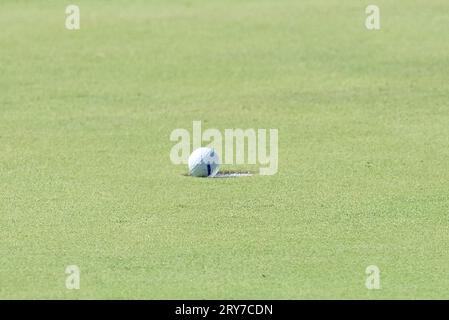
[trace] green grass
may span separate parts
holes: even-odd
[[[368,31],[364,26],[366,1],[308,0],[248,0],[120,1],[80,0],[81,30],[75,32],[64,29],[66,1],[1,1],[0,10],[0,298],[121,298],[241,298],[245,299],[352,298],[449,298],[449,254],[447,250],[449,201],[449,8],[447,0],[375,1],[381,10],[381,31]],[[235,179],[197,179],[183,176],[187,167],[173,165],[169,159],[171,131],[176,128],[191,128],[193,120],[202,120],[204,128],[279,128],[279,174]],[[81,268],[81,290],[66,290],[64,268],[73,263]],[[373,263],[381,269],[381,290],[372,291],[365,289],[365,268]]]

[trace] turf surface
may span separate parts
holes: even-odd
[[[375,1],[381,10],[381,31],[369,31],[364,27],[366,1],[308,0],[250,0],[120,1],[76,0],[81,9],[81,31],[68,31],[64,27],[66,1],[0,1],[0,298],[288,298],[449,298],[449,219],[449,8],[447,0]],[[206,128],[279,128],[279,174],[229,179],[196,179],[184,176],[187,168],[171,164],[169,135],[174,128],[192,128],[192,120],[201,120]],[[81,290],[66,290],[64,269],[73,263],[81,268]],[[381,269],[381,290],[365,289],[365,267],[374,264]],[[226,166],[225,170],[253,169],[249,166]]]

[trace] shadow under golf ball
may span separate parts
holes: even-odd
[[[254,176],[254,173],[250,171],[244,171],[230,170],[226,170],[224,171],[219,171],[215,176],[211,177],[202,177],[205,178],[232,178],[247,177]],[[185,173],[187,174],[183,174],[183,176],[191,177],[193,178],[197,178]]]

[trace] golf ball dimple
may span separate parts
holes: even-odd
[[[188,160],[189,174],[196,177],[212,177],[216,175],[219,169],[219,159],[218,155],[214,149],[205,147],[203,147],[195,150],[190,156]]]

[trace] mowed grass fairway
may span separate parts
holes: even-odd
[[[381,11],[381,31],[368,31],[365,27],[365,7],[373,1],[292,0],[76,1],[0,1],[0,298],[72,298],[201,299],[205,298],[282,299],[317,298],[449,298],[449,5],[447,0],[375,1]],[[193,120],[201,120],[204,128],[274,128],[279,130],[279,172],[275,175],[228,179],[203,179],[186,177],[187,167],[170,163],[170,133],[177,128],[192,130]],[[70,2],[81,6],[81,31],[65,30],[65,8]],[[66,290],[65,267],[76,264],[81,270],[81,290]],[[365,268],[373,264],[381,269],[381,290],[367,290]],[[224,169],[258,170],[255,166],[224,166]]]

